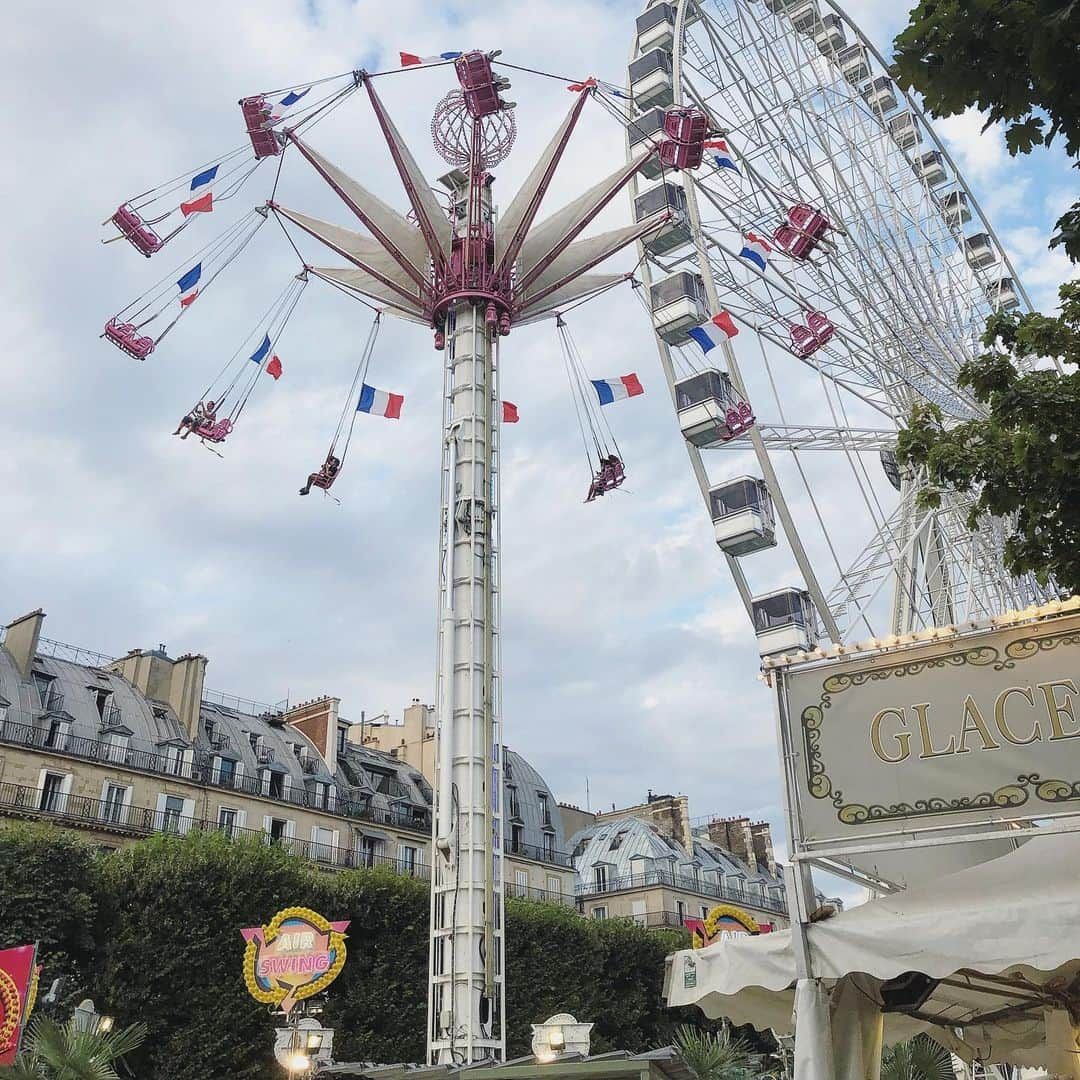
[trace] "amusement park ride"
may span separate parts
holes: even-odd
[[[573,102],[522,187],[500,214],[492,201],[493,170],[512,150],[517,126],[497,52],[469,51],[424,58],[402,54],[402,67],[445,66],[459,84],[438,103],[430,126],[435,148],[450,167],[436,195],[375,89],[385,72],[357,71],[243,98],[240,104],[248,145],[125,203],[108,220],[146,258],[237,193],[265,159],[278,162],[272,194],[106,324],[103,337],[137,360],[145,360],[271,216],[321,242],[348,265],[303,265],[184,419],[177,432],[215,446],[229,439],[262,374],[281,374],[276,345],[311,276],[361,301],[376,313],[326,459],[300,491],[329,490],[342,473],[357,412],[397,417],[402,400],[365,382],[383,314],[429,327],[444,368],[435,804],[428,1042],[429,1062],[465,1064],[504,1056],[502,732],[500,670],[499,431],[509,416],[499,391],[500,342],[518,326],[555,319],[593,470],[589,501],[622,485],[626,469],[602,418],[603,405],[642,392],[636,376],[590,381],[562,317],[568,309],[628,281],[648,309],[681,431],[721,548],[765,654],[814,648],[820,623],[837,646],[871,617],[882,590],[893,596],[885,623],[894,635],[1042,598],[1036,582],[1010,579],[1002,565],[1003,522],[967,532],[965,504],[951,496],[937,513],[919,507],[920,478],[901,472],[892,453],[898,425],[916,401],[936,403],[949,423],[980,410],[955,384],[955,372],[976,347],[981,323],[993,306],[1017,306],[1023,293],[987,223],[965,239],[962,226],[980,212],[940,143],[910,159],[930,125],[885,76],[871,74],[883,61],[839,8],[823,14],[816,0],[681,0],[649,3],[637,22],[627,89],[592,78],[568,85]],[[832,524],[808,483],[801,454],[831,450],[850,467],[874,534],[853,566],[837,565],[839,584],[826,594],[783,490],[773,454],[790,454],[834,560],[830,529],[850,530],[856,516],[849,501]],[[306,133],[353,94],[366,95],[403,190],[409,214],[400,214],[314,148]],[[581,116],[590,101],[625,128],[628,159],[561,209],[541,219],[540,208]],[[365,231],[321,220],[276,199],[285,154],[304,158]],[[741,560],[777,545],[777,518],[804,583],[754,597]],[[790,424],[772,370],[779,358],[811,377],[832,422]],[[757,420],[732,342],[741,329],[753,332],[778,414],[776,424]],[[702,451],[751,450],[757,473],[711,481]],[[586,227],[625,189],[632,196],[633,224],[584,238]],[[884,510],[863,461],[874,453],[900,498],[895,511]],[[593,268],[637,243],[639,278]],[[848,407],[880,417],[875,428],[853,426]],[[785,392],[804,394],[787,372],[778,382]]]

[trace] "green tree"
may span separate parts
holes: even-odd
[[[885,1048],[882,1055],[881,1080],[956,1080],[950,1054],[926,1034],[919,1034],[909,1041]]]
[[[1076,375],[1040,370],[1021,375],[1015,362],[1052,356],[1073,365],[1079,360],[1080,294],[1072,283],[1063,287],[1061,316],[994,314],[987,323],[982,356],[960,368],[958,383],[989,409],[987,417],[950,427],[932,404],[916,407],[900,437],[897,456],[902,463],[925,469],[930,486],[920,497],[923,506],[939,506],[943,489],[950,488],[973,498],[972,528],[981,514],[1016,515],[1016,530],[1006,541],[1005,561],[1012,573],[1034,572],[1043,583],[1051,576],[1067,589],[1080,590],[1080,519],[1076,497],[1077,400],[1080,393]],[[1069,0],[922,0],[911,10],[909,26],[895,39],[893,73],[901,87],[918,91],[931,115],[944,118],[974,106],[986,115],[988,126],[1002,122],[1010,154],[1027,154],[1060,138],[1069,156],[1080,154],[1080,94],[1076,93],[1077,56],[1080,52],[1080,5]],[[1062,247],[1070,261],[1080,261],[1080,201],[1057,222],[1049,247]]]
[[[34,1021],[25,1037],[24,1046],[12,1067],[0,1068],[0,1078],[11,1080],[120,1080],[115,1066],[144,1043],[147,1034],[145,1025],[140,1024],[106,1032],[82,1030],[73,1018],[64,1025],[44,1017]]]
[[[988,126],[1000,121],[1006,124],[1005,137],[1010,154],[1029,153],[1036,145],[1050,145],[1060,136],[1070,157],[1080,153],[1080,95],[1076,91],[1077,56],[1080,49],[1080,5],[1068,0],[923,0],[911,11],[909,26],[894,40],[894,74],[902,88],[918,90],[932,116],[941,117],[957,114],[972,106],[986,113]],[[1080,202],[1059,221],[1051,246],[1062,244],[1072,260],[1080,260]]]
[[[996,314],[988,321],[982,356],[960,368],[959,383],[988,408],[988,417],[946,428],[940,411],[935,405],[918,406],[898,441],[897,458],[903,464],[925,469],[929,485],[919,496],[925,506],[939,506],[944,488],[970,492],[975,496],[968,524],[972,527],[981,514],[1014,515],[1015,528],[1006,541],[1005,558],[1012,573],[1034,572],[1043,582],[1051,575],[1062,588],[1080,594],[1080,440],[1077,436],[1080,413],[1080,374],[1041,370],[1020,374],[1013,361],[1052,356],[1072,365],[1080,364],[1080,281],[1061,287],[1062,316]]]

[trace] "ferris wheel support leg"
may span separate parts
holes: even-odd
[[[503,1016],[503,919],[501,810],[498,797],[502,771],[502,752],[496,689],[497,561],[494,518],[497,508],[494,348],[482,308],[466,300],[455,305],[447,321],[448,372],[445,409],[442,605],[440,624],[435,801],[433,844],[431,994],[429,1002],[428,1063],[465,1065],[506,1055]]]

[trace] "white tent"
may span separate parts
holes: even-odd
[[[665,990],[668,1006],[697,1005],[708,1015],[786,1034],[793,1030],[792,1009],[805,1018],[796,1035],[796,1066],[807,1065],[802,1077],[877,1077],[880,1048],[924,1029],[963,1058],[1045,1067],[1052,1073],[1080,1079],[1080,837],[1066,834],[1035,837],[1007,855],[867,903],[806,927],[812,980],[797,981],[792,931],[729,937],[703,950],[678,952],[669,961]]]

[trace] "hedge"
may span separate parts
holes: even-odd
[[[335,1059],[341,1061],[423,1061],[426,1018],[429,904],[427,883],[376,868],[329,875],[274,847],[212,835],[156,836],[105,855],[61,830],[47,826],[0,829],[0,948],[39,940],[45,967],[43,982],[66,975],[63,1010],[86,995],[121,1024],[142,1020],[150,1026],[150,1038],[131,1065],[134,1074],[162,1080],[207,1080],[214,1077],[257,1078],[276,1068],[272,1053],[275,1018],[247,995],[241,975],[242,928],[262,924],[283,907],[303,904],[335,919],[350,919],[348,963],[329,991],[323,1022],[335,1030]],[[508,899],[506,906],[506,957],[508,1056],[528,1054],[532,1024],[562,1010],[594,1023],[593,1052],[619,1048],[638,1051],[669,1043],[673,1027],[688,1017],[664,1008],[661,996],[664,956],[687,942],[682,931],[648,931],[628,920],[591,921],[560,905]]]

